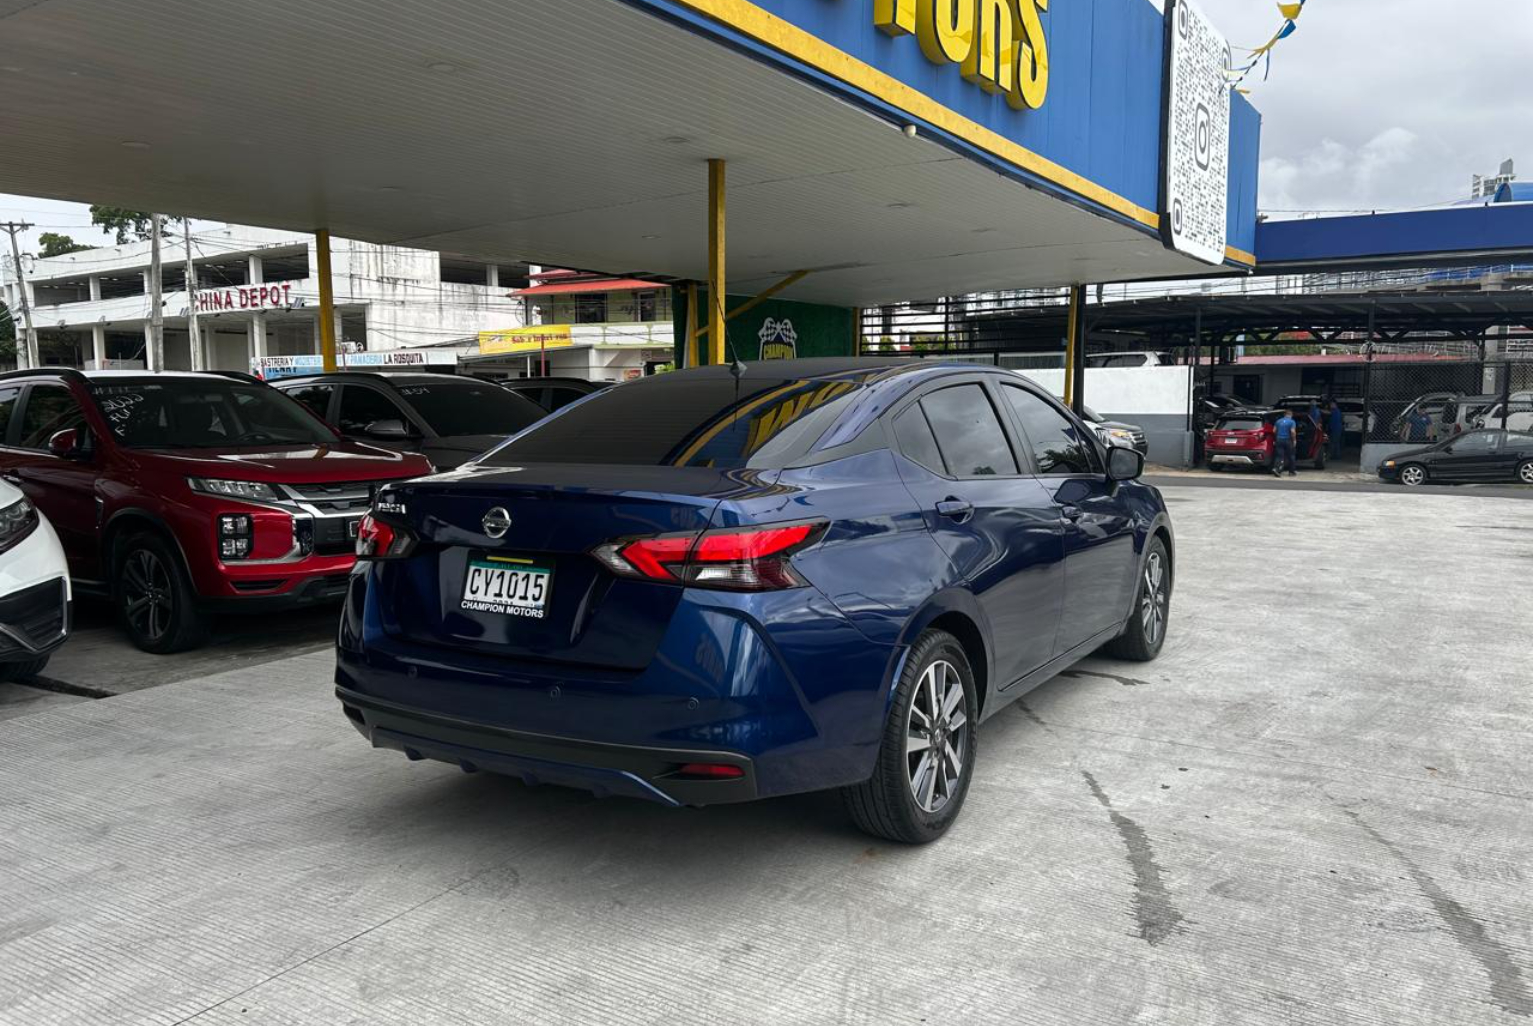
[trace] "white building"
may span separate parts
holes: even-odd
[[[527,303],[511,294],[529,285],[527,264],[485,264],[420,250],[333,238],[331,248],[337,339],[342,352],[375,352],[436,346],[477,353],[480,332],[524,327]],[[231,225],[192,234],[199,329],[210,369],[249,370],[261,358],[300,356],[319,353],[317,258],[313,235]],[[144,367],[150,317],[150,243],[137,242],[44,259],[22,258],[33,323],[44,343],[46,362],[91,366]],[[191,367],[184,247],[178,233],[162,240],[165,366],[171,370]],[[21,302],[9,257],[0,262],[0,284],[21,336]]]

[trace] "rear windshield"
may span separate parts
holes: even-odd
[[[165,378],[115,379],[108,383],[93,384],[92,395],[115,438],[126,447],[147,449],[216,448],[246,445],[335,445],[339,438],[299,403],[270,386],[209,378]]]
[[[554,416],[487,456],[483,462],[497,467],[532,462],[685,466],[730,469],[786,465],[786,461],[806,451],[833,422],[859,387],[864,373],[826,380],[748,379],[737,383],[731,377],[661,376],[612,388]]]
[[[465,381],[445,381],[441,383],[398,385],[397,390],[436,434],[443,436],[478,435],[512,435],[543,418],[547,413],[541,406],[496,384]]]
[[[1233,431],[1255,431],[1263,428],[1265,421],[1261,416],[1241,416],[1237,417],[1224,417],[1220,419],[1217,426],[1218,430]]]

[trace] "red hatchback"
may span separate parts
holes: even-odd
[[[1230,467],[1257,467],[1269,472],[1273,470],[1276,458],[1276,423],[1287,411],[1277,410],[1245,409],[1224,413],[1206,436],[1205,449],[1210,469],[1217,471]],[[1302,411],[1294,417],[1297,427],[1296,461],[1309,462],[1317,469],[1324,469],[1326,461],[1325,435],[1307,414]]]
[[[50,519],[61,539],[77,588],[109,594],[133,643],[147,651],[165,654],[201,644],[212,612],[258,612],[342,599],[353,562],[357,526],[380,483],[430,474],[426,459],[347,442],[304,407],[251,376],[235,374],[105,372],[41,369],[0,375],[0,474],[17,484]]]

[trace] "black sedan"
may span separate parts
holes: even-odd
[[[1397,453],[1382,462],[1377,470],[1381,479],[1415,487],[1428,483],[1515,482],[1533,485],[1533,434],[1495,430],[1481,430],[1462,434],[1428,447]]]
[[[545,408],[492,382],[446,374],[337,372],[275,381],[273,385],[299,401],[349,439],[393,450],[424,454],[438,471],[455,468],[547,416]]]

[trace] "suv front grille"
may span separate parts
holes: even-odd
[[[388,481],[354,482],[307,484],[290,484],[282,486],[293,498],[328,515],[364,514],[370,508],[375,491]]]
[[[17,649],[42,650],[56,641],[68,630],[65,582],[60,578],[33,586],[0,599],[0,652]]]

